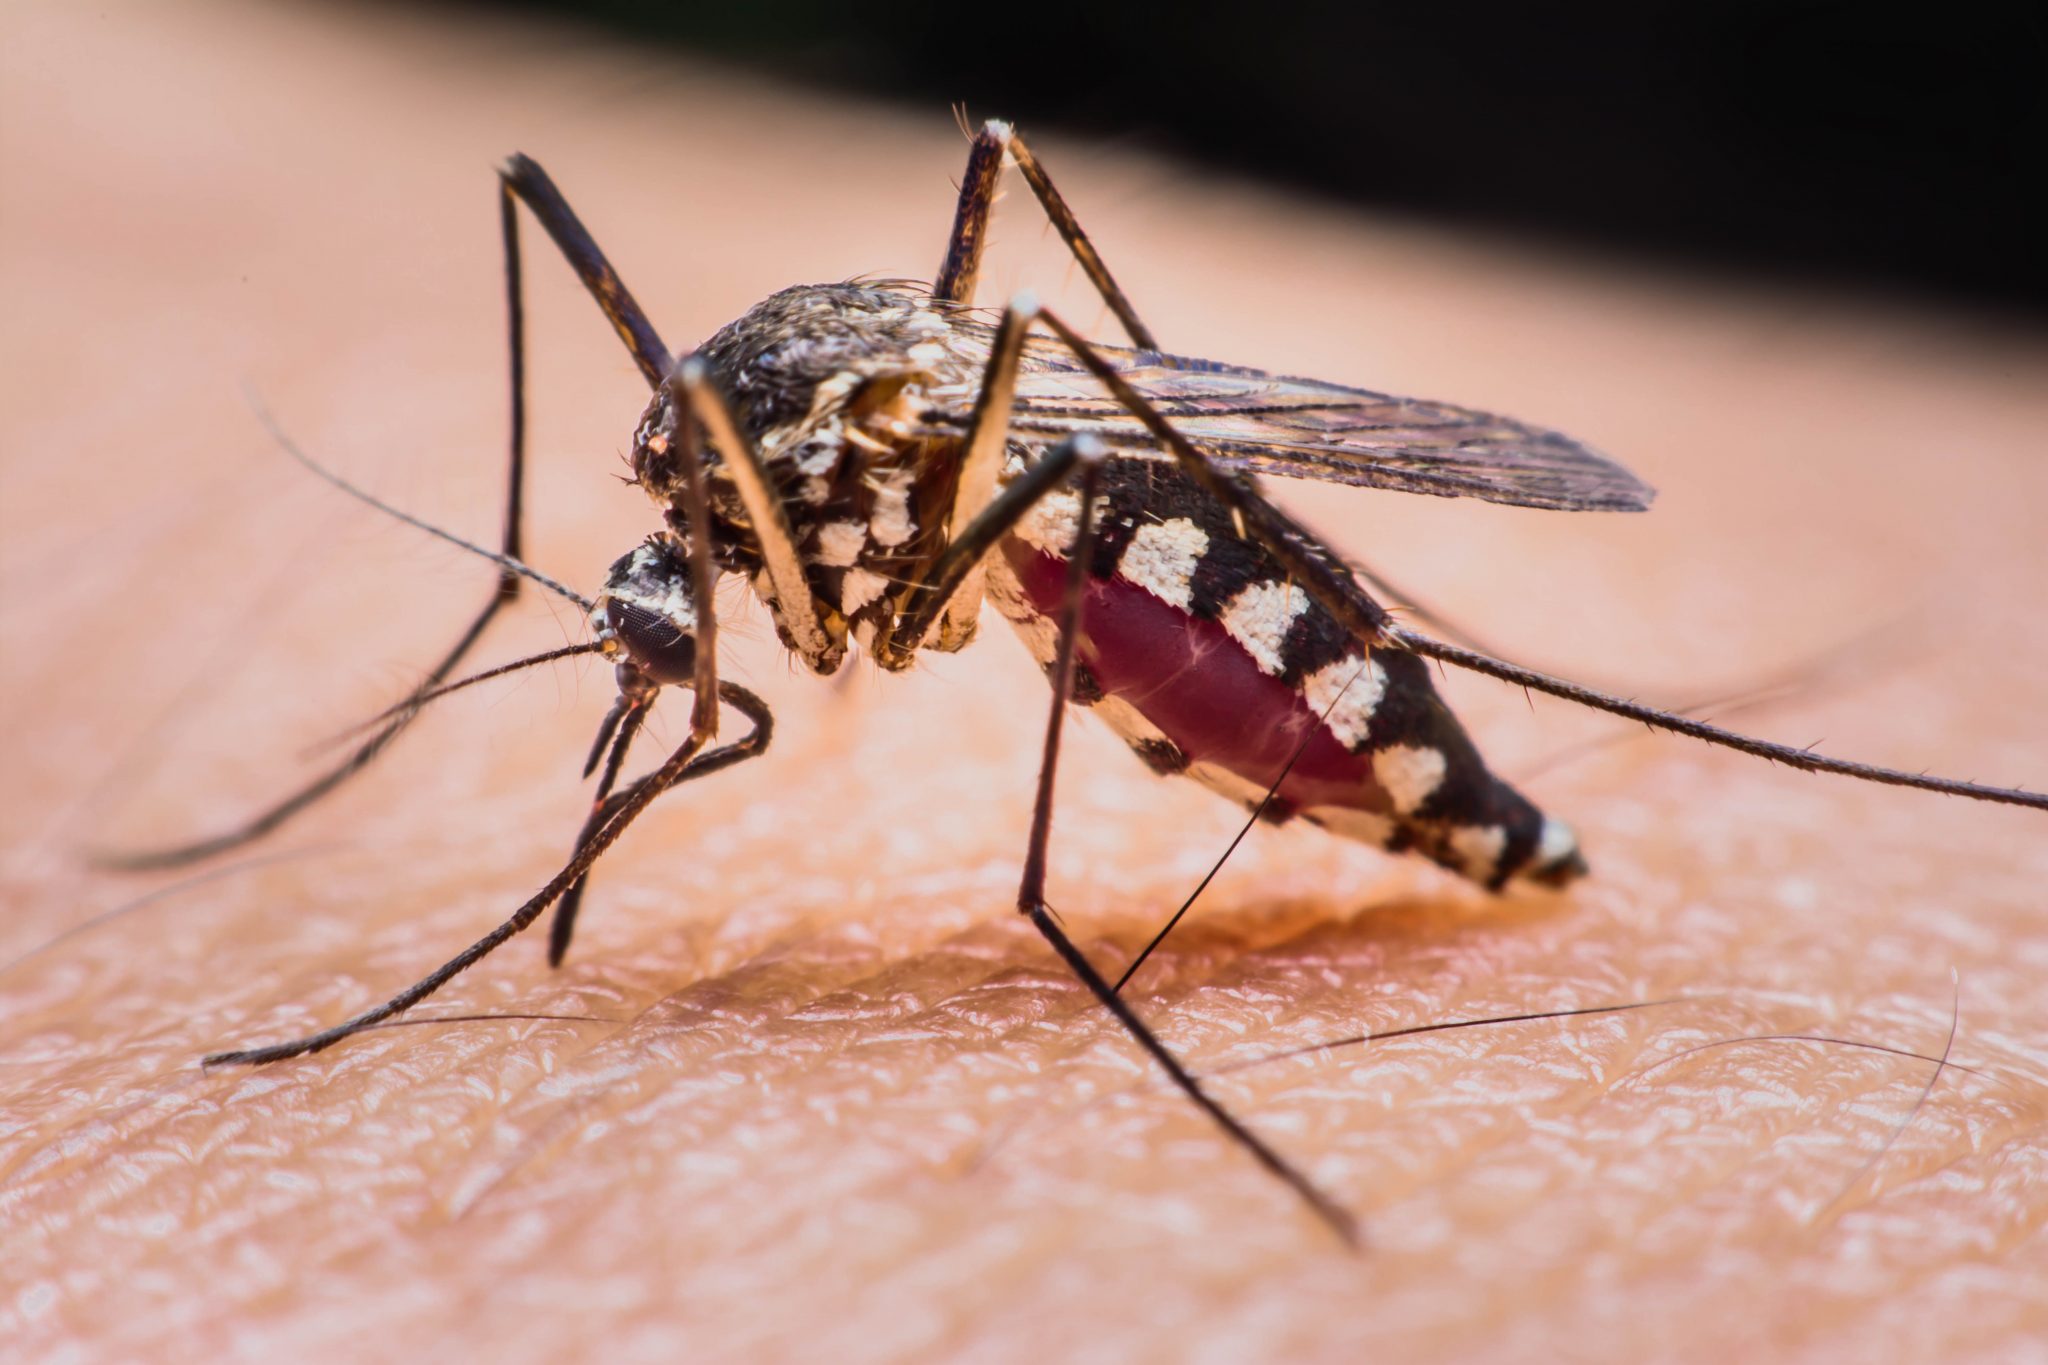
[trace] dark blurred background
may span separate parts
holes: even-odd
[[[1441,219],[1812,282],[1905,291],[2038,318],[2048,309],[2040,217],[2032,201],[2048,151],[2042,87],[2048,72],[2048,26],[2040,7],[1823,3],[1641,4],[1615,8],[1417,4],[1063,7],[908,0],[880,7],[804,0],[708,5],[672,0],[507,1],[744,66],[802,86],[850,90],[927,109],[963,100],[975,114],[1106,136],[1334,197]]]

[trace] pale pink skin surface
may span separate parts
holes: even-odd
[[[296,857],[225,875],[64,941],[0,977],[0,1354],[26,1359],[1248,1359],[2015,1358],[2043,1332],[2048,827],[2039,816],[1796,776],[1678,742],[1634,739],[1524,784],[1581,833],[1596,874],[1565,898],[1491,901],[1440,872],[1302,829],[1256,832],[1137,990],[1168,1041],[1204,1067],[1370,1027],[1713,990],[1725,998],[1615,1019],[1470,1031],[1249,1072],[1220,1091],[1363,1218],[1371,1249],[1350,1257],[1148,1070],[1011,913],[1045,687],[1005,627],[916,675],[827,686],[793,673],[755,608],[727,633],[728,667],[781,710],[773,754],[660,806],[602,868],[569,966],[550,974],[537,932],[460,981],[435,1008],[580,1012],[623,1022],[410,1028],[264,1073],[200,1074],[197,1055],[330,1023],[444,959],[549,875],[583,812],[574,770],[611,690],[604,669],[562,667],[443,709],[342,798],[251,852]],[[13,4],[0,21],[0,328],[0,557],[7,869],[0,960],[167,883],[84,872],[72,849],[206,832],[281,789],[300,747],[394,696],[488,590],[489,572],[341,502],[272,451],[239,396],[245,378],[315,451],[418,512],[488,538],[504,427],[491,162],[518,147],[548,164],[677,347],[789,282],[932,269],[964,148],[945,114],[872,113],[527,29],[252,6]],[[1138,158],[1045,138],[1038,149],[1154,326],[1176,349],[1496,407],[1586,436],[1664,490],[1649,517],[1580,518],[1333,490],[1285,490],[1314,523],[1530,660],[1679,700],[1754,680],[1912,604],[1897,638],[1833,688],[1741,718],[1778,738],[1996,781],[2046,783],[2048,351],[2039,337],[1926,314],[1673,279],[1589,259],[1542,258],[1208,181]],[[616,461],[645,393],[569,275],[534,245],[534,559],[585,588],[654,521]],[[1054,901],[1098,962],[1125,960],[1229,839],[1235,812],[1193,785],[1157,781],[1086,720],[1074,726],[1052,872]],[[1827,1209],[1928,1079],[1923,1064],[1798,1046],[1731,1047],[1623,1084],[1657,1056],[1745,1032],[1815,1029],[1938,1050],[1953,966],[1964,984],[1958,1055],[1993,1078],[1947,1077],[1882,1165]],[[1450,697],[1501,773],[1612,726],[1483,682],[1452,679]],[[1000,215],[984,298],[1032,284],[1082,319],[1096,314],[1016,191]],[[483,652],[492,661],[576,635],[574,613],[531,603]]]

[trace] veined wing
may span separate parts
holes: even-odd
[[[1226,467],[1322,481],[1560,510],[1644,510],[1655,492],[1615,462],[1563,434],[1471,409],[1154,352],[1101,345],[1098,349],[1189,438]],[[1087,429],[1113,447],[1153,448],[1155,440],[1053,338],[1032,337],[1018,386],[1013,430],[1056,436]]]

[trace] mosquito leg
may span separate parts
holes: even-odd
[[[948,546],[960,544],[970,525],[990,503],[1007,450],[1008,433],[1023,342],[1038,306],[1027,294],[1014,300],[1006,309],[991,348],[965,440],[947,528]],[[973,637],[984,592],[978,552],[944,594],[928,601],[927,610],[944,613],[936,648],[948,652],[963,648]],[[917,650],[931,622],[921,619],[903,649],[907,653]],[[940,579],[936,564],[929,580]]]
[[[618,717],[615,736],[607,747],[601,742],[599,748],[606,754],[603,772],[593,796],[591,811],[577,837],[575,847],[579,849],[594,836],[610,818],[609,800],[630,745],[643,724],[650,708],[649,701],[621,696],[621,706],[611,714]],[[548,960],[550,967],[559,967],[565,958],[588,881],[587,874],[572,885],[557,904],[549,928]]]
[[[756,447],[734,421],[728,405],[701,361],[691,356],[677,368],[673,386],[726,460],[725,468],[738,491],[759,542],[778,620],[787,628],[793,648],[816,673],[829,674],[843,661],[845,650],[843,631],[830,631],[812,590],[782,500]],[[707,519],[693,513],[693,531]],[[708,596],[702,609],[700,615],[708,614]]]
[[[962,183],[951,240],[934,289],[934,298],[963,304],[972,300],[1005,152],[1014,161],[1095,288],[1137,346],[1156,353],[1161,349],[1155,336],[1137,315],[1070,209],[1020,135],[1006,123],[990,120],[974,138]],[[1488,650],[1486,642],[1361,564],[1356,572],[1386,597],[1403,602],[1412,615],[1453,640],[1476,649]],[[934,646],[945,651],[965,645],[981,601],[978,576],[971,576],[946,614],[945,626]],[[1000,333],[975,410],[975,433],[983,431],[983,413],[999,403],[1005,429],[1014,385],[1014,360],[1003,392],[992,392],[1006,335]],[[966,517],[984,504],[1002,448],[997,441],[987,483],[975,489],[972,442],[954,508],[953,531],[956,537]]]
[[[969,578],[979,576],[984,557],[1044,498],[1064,484],[1078,461],[1101,459],[1104,450],[1095,436],[1083,433],[1059,442],[1009,485],[954,537],[933,563],[928,574],[905,593],[902,618],[891,645],[907,654],[915,652],[949,600],[955,608]]]
[[[513,201],[524,203],[549,234],[632,355],[642,375],[653,388],[669,390],[671,409],[677,414],[676,455],[684,476],[684,496],[690,523],[690,558],[694,596],[700,605],[693,731],[700,743],[716,735],[719,690],[716,674],[716,620],[711,608],[715,571],[710,550],[708,493],[697,442],[697,422],[689,415],[704,402],[701,367],[687,360],[679,369],[651,322],[600,247],[540,164],[516,152],[499,170],[505,206],[508,249],[516,242]],[[517,251],[510,256],[516,285]],[[515,352],[515,376],[521,369]]]
[[[508,244],[514,241],[512,201],[523,202],[536,217],[587,288],[632,355],[648,386],[658,388],[672,367],[670,354],[646,315],[577,215],[540,165],[522,154],[513,154],[499,170],[504,199]],[[511,278],[517,283],[516,265]]]
[[[2048,794],[1914,773],[1831,757],[1726,730],[1712,724],[1602,692],[1411,631],[1393,622],[1384,608],[1361,587],[1349,568],[1304,528],[1259,495],[1250,480],[1216,467],[1090,344],[1054,315],[1041,309],[1039,318],[1205,491],[1232,510],[1244,534],[1264,548],[1299,585],[1359,640],[1371,646],[1404,650],[1672,732],[1797,768],[1992,802],[2048,810]]]
[[[600,247],[543,168],[529,157],[514,153],[500,170],[506,213],[508,244],[514,240],[513,200],[524,203],[542,225],[612,325],[651,387],[669,389],[672,410],[677,414],[677,458],[684,474],[686,505],[691,525],[690,554],[694,594],[700,606],[693,730],[700,742],[716,735],[719,690],[716,677],[715,619],[712,610],[714,571],[709,542],[709,509],[704,473],[697,446],[697,424],[706,420],[701,408],[714,404],[725,427],[732,425],[696,363],[688,360],[679,368],[651,322]]]
[[[663,381],[677,419],[672,446],[684,470],[685,499],[689,508],[690,574],[693,600],[698,604],[694,641],[695,649],[691,738],[698,746],[710,742],[717,734],[719,692],[716,669],[717,625],[713,602],[713,565],[709,537],[709,514],[703,467],[697,448],[697,421],[679,376]],[[622,665],[619,671],[621,694],[601,725],[583,774],[587,778],[603,759],[604,770],[576,845],[580,850],[617,812],[611,794],[627,753],[660,688],[635,666]],[[576,880],[561,898],[550,926],[548,957],[550,967],[559,967],[568,949],[588,882],[587,875]]]
[[[1839,759],[1727,730],[1713,724],[1605,693],[1396,626],[1390,628],[1390,642],[1399,648],[1645,724],[1806,771],[1831,773],[1885,785],[1900,786],[1989,802],[2048,810],[2048,794],[1898,770],[1851,760]]]
[[[1038,317],[1127,410],[1138,419],[1204,492],[1232,511],[1242,533],[1265,548],[1298,583],[1362,642],[1386,644],[1392,621],[1384,608],[1359,586],[1353,574],[1311,534],[1259,494],[1249,478],[1216,467],[1116,370],[1112,363],[1055,314],[1041,308]]]
[[[972,303],[1005,154],[1014,162],[1085,274],[1137,347],[1157,352],[1157,340],[1139,317],[1074,215],[1024,141],[1009,124],[990,119],[974,137],[962,182],[948,249],[934,283],[933,297],[941,302]]]
[[[990,120],[972,138],[968,162],[961,181],[956,212],[945,256],[933,283],[933,298],[939,302],[966,305],[973,301],[995,199],[1010,138],[1008,125]]]
[[[547,908],[585,875],[596,861],[655,798],[675,786],[729,767],[765,751],[772,734],[773,716],[763,699],[736,684],[722,683],[719,695],[753,723],[753,731],[738,741],[701,754],[702,740],[693,734],[657,771],[633,784],[599,830],[580,844],[572,858],[545,886],[506,921],[439,968],[384,1003],[334,1027],[291,1042],[261,1048],[212,1054],[205,1059],[205,1065],[262,1064],[322,1050],[412,1007],[532,924]]]
[[[1161,352],[1158,340],[1138,316],[1070,209],[1019,133],[1002,121],[988,121],[974,138],[962,183],[951,240],[933,292],[936,299],[960,303],[972,302],[1005,152],[1022,173],[1079,264],[1135,345],[1147,351]],[[1402,601],[1413,616],[1455,641],[1480,650],[1490,649],[1484,640],[1398,588],[1371,569],[1360,564],[1356,572],[1390,600]],[[946,615],[945,627],[934,647],[944,650],[964,646],[981,599],[978,580],[971,579]],[[990,390],[1002,344],[1000,335],[976,409],[976,431],[980,431],[982,410],[989,405]],[[956,498],[953,531],[987,498],[985,488],[980,499]],[[972,457],[963,469],[962,491],[968,490]],[[1012,394],[1000,394],[1005,420]]]
[[[1010,153],[1049,218],[1108,307],[1114,313],[1135,346],[1152,352],[1160,349],[1151,331],[1140,319],[1073,214],[1019,134],[1011,132]]]
[[[107,866],[136,871],[181,866],[239,847],[274,830],[336,789],[375,759],[419,715],[416,707],[402,707],[390,720],[333,767],[238,826],[215,836],[173,847],[101,858]],[[510,391],[509,453],[502,553],[513,560],[521,556],[525,459],[525,336],[521,262],[513,185],[509,174],[500,193],[500,223],[505,265]],[[502,572],[493,595],[454,644],[424,678],[415,694],[429,691],[445,680],[478,640],[495,616],[519,595],[520,579],[514,572]],[[527,163],[548,192],[553,189],[537,166]],[[580,232],[571,214],[568,222]]]
[[[1215,1100],[1099,973],[1055,920],[1045,897],[1046,865],[1063,720],[1072,691],[1082,603],[1085,597],[1092,526],[1100,480],[1100,458],[1082,461],[1079,492],[1080,508],[1059,626],[1058,645],[1051,677],[1053,688],[1027,850],[1018,896],[1018,908],[1095,997],[1180,1088],[1235,1141],[1288,1186],[1349,1246],[1358,1243],[1354,1218]]]

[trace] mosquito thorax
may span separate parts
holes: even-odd
[[[886,437],[892,414],[884,412],[908,385],[918,395],[900,406],[912,413],[953,380],[971,383],[985,357],[985,346],[962,334],[921,287],[893,281],[795,286],[771,295],[708,338],[695,353],[731,406],[736,422],[783,477],[796,484],[823,471],[822,455],[839,447],[838,432],[843,419],[855,415]],[[675,413],[670,393],[657,389],[635,428],[632,461],[635,479],[658,504],[681,509],[683,472],[675,451]],[[744,525],[744,513],[728,499],[720,470],[724,455],[708,442],[701,451],[718,514]]]
[[[772,616],[780,639],[818,673],[831,673],[856,641],[885,669],[908,668],[915,653],[892,647],[898,585],[918,581],[942,545],[959,452],[957,434],[929,426],[929,414],[971,407],[987,356],[989,328],[964,323],[918,284],[881,281],[798,286],[772,294],[706,340],[688,359],[698,381],[717,395],[724,435],[701,422],[687,433],[680,425],[688,384],[660,384],[635,426],[631,460],[635,480],[661,510],[671,544],[691,544],[691,495],[684,465],[684,442],[692,439],[703,469],[711,524],[706,529],[717,569],[745,578]],[[792,622],[775,592],[763,545],[724,442],[733,439],[750,447],[744,459],[758,459],[780,503],[781,519],[815,598],[815,616]]]
[[[596,641],[606,655],[660,685],[686,684],[693,679],[698,622],[688,564],[667,538],[653,537],[615,561],[589,615]]]

